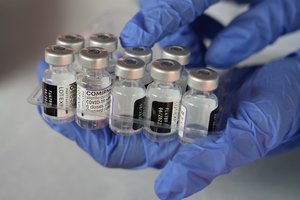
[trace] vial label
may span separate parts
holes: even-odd
[[[102,120],[109,111],[110,107],[111,96],[110,98],[111,86],[111,85],[101,90],[88,90],[85,88],[78,85],[77,88],[77,116],[84,119],[89,120]],[[89,113],[96,113],[94,114],[87,114]]]
[[[52,85],[45,83],[44,82],[42,86],[43,90],[43,103],[48,107],[44,107],[44,113],[50,116],[59,117],[66,117],[74,115],[75,113],[74,109],[69,109],[71,108],[75,108],[76,104],[76,82],[73,83],[65,86],[57,85]],[[56,109],[59,108],[61,109]]]
[[[143,98],[136,100],[134,104],[134,108],[133,117],[134,119],[143,120],[144,118],[144,113],[145,103],[146,97],[143,97]],[[143,125],[139,123],[133,123],[133,129],[136,130],[137,130],[143,127]]]
[[[171,132],[171,128],[164,128],[160,126],[170,125],[172,126],[177,124],[178,120],[179,104],[179,102],[163,102],[153,101],[152,103],[151,120],[156,126],[150,126],[150,129],[155,132],[160,133],[167,133]]]
[[[185,127],[186,121],[187,110],[186,107],[185,108],[182,104],[181,107],[180,112],[179,127],[179,131],[178,133],[180,137],[183,137]]]
[[[208,133],[211,132],[216,131],[217,129],[217,119],[216,121],[217,117],[217,114],[219,110],[219,106],[211,112],[209,120],[208,129]]]

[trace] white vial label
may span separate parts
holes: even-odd
[[[187,110],[182,104],[181,107],[180,113],[179,126],[179,131],[178,133],[180,137],[183,137],[185,126],[186,120]]]
[[[151,121],[154,122],[154,125],[150,126],[150,129],[155,132],[160,133],[167,133],[171,132],[171,127],[169,128],[162,127],[168,125],[172,126],[176,126],[178,121],[179,103],[180,102],[163,102],[154,101],[152,102],[151,117]]]
[[[57,117],[70,117],[75,114],[76,98],[76,84],[74,81],[74,83],[67,85],[52,85],[45,83],[43,83],[43,103],[44,103],[46,107],[44,107],[44,113],[50,116]]]
[[[109,111],[111,98],[110,95],[111,90],[111,86],[109,86],[101,90],[88,90],[78,85],[77,88],[77,116],[84,119],[89,120],[100,120],[104,118],[105,118]]]

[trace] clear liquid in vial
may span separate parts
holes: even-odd
[[[108,118],[110,106],[110,101],[111,81],[109,76],[95,76],[97,77],[89,76],[83,76],[82,74],[78,76],[77,85],[77,110],[76,121],[79,126],[85,129],[92,130],[103,128],[108,125]],[[79,94],[82,97],[79,100]]]
[[[179,128],[179,134],[181,142],[186,143],[191,143],[196,140],[202,137],[207,136],[210,120],[211,112],[218,108],[218,103],[217,98],[212,92],[209,96],[201,95],[184,95],[182,101],[182,105],[180,117]]]
[[[59,73],[54,73],[49,70],[44,71],[43,83],[50,85],[59,87],[68,88],[70,85],[75,83],[75,76],[71,73],[67,71]],[[43,118],[48,121],[52,123],[59,124],[66,123],[70,122],[74,120],[75,112],[75,108],[69,107],[72,105],[64,105],[63,107],[57,106],[57,108],[49,108],[55,110],[56,110],[57,116],[52,116],[45,113],[45,109],[44,107],[44,112],[42,114]],[[69,98],[76,98],[76,95],[72,96],[67,97]],[[68,93],[70,94],[70,90]]]
[[[145,89],[138,87],[132,87],[118,86],[113,88],[112,93],[111,114],[110,123],[110,127],[112,131],[118,134],[129,135],[136,134],[142,131],[142,127],[141,121],[134,121],[134,113],[139,109],[144,109],[139,106],[144,106],[145,96]],[[143,119],[138,119],[141,120]]]

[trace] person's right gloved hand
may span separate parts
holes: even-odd
[[[278,154],[300,146],[300,50],[299,52],[283,59],[271,62],[261,67],[257,67],[238,69],[229,77],[232,81],[229,87],[229,92],[228,97],[224,105],[224,114],[228,116],[224,118],[224,125],[220,132],[220,136],[211,136],[203,138],[190,145],[182,146],[162,170],[155,184],[155,190],[160,199],[167,200],[178,200],[189,196],[203,189],[208,185],[218,176],[228,173],[235,168],[271,154]]]
[[[226,68],[236,64],[272,43],[280,36],[296,30],[300,28],[300,0],[247,0],[250,2],[248,10],[237,17],[223,30],[217,35],[203,35],[203,29],[220,29],[220,26],[216,26],[212,19],[203,19],[203,12],[208,8],[221,0],[186,0],[182,1],[174,0],[155,0],[147,1],[143,0],[141,4],[141,10],[127,23],[122,32],[120,37],[123,47],[134,46],[152,46],[157,42],[161,41],[162,45],[179,44],[191,50],[191,65],[197,67],[205,65],[209,65],[221,68]],[[203,42],[203,37],[212,37],[211,44],[207,50]]]

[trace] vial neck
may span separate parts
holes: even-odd
[[[159,87],[168,88],[174,87],[174,82],[169,82],[158,80],[156,80],[154,81],[156,85],[159,85]]]
[[[139,81],[141,80],[137,79],[139,80],[131,79],[126,79],[121,77],[120,76],[118,80],[120,84],[126,86],[131,87],[139,85]]]
[[[98,76],[103,74],[104,70],[105,69],[100,69],[88,68],[84,68],[84,72],[88,75],[93,76]]]
[[[67,72],[68,70],[68,66],[70,65],[49,65],[50,70],[51,70],[56,73],[63,72]]]
[[[191,94],[196,95],[210,96],[213,92],[211,91],[203,91],[192,88],[191,87],[190,92]]]

